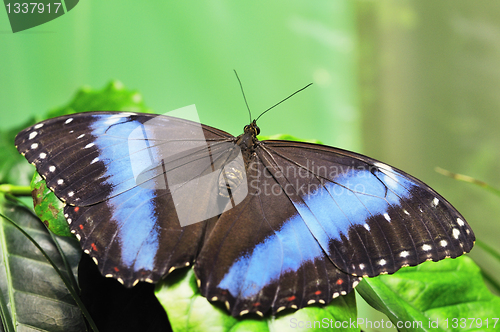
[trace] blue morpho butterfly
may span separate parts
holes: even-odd
[[[459,256],[470,251],[475,241],[474,233],[459,212],[441,196],[424,183],[402,171],[360,154],[322,145],[288,141],[258,141],[259,130],[255,120],[245,127],[242,135],[235,137],[221,130],[182,119],[152,114],[139,114],[106,111],[72,114],[43,121],[20,132],[15,141],[17,148],[45,179],[48,186],[65,204],[64,213],[72,231],[80,241],[83,250],[92,257],[103,275],[115,278],[128,288],[140,281],[155,283],[175,269],[193,265],[201,293],[211,301],[223,301],[233,316],[254,312],[262,315],[270,310],[275,313],[287,308],[301,308],[313,303],[326,303],[353,290],[361,278],[393,273],[402,267]]]

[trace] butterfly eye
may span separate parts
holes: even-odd
[[[260,128],[256,126],[255,129],[256,135],[259,135],[260,133]]]

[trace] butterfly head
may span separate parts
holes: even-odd
[[[245,157],[249,157],[253,152],[257,143],[258,139],[256,137],[260,132],[260,130],[256,123],[256,120],[254,120],[249,124],[244,127],[244,132],[242,135],[238,136],[236,144],[239,146]]]
[[[244,133],[248,133],[255,137],[260,134],[260,128],[257,126],[256,121],[257,120],[253,120],[250,124],[245,126],[244,129]]]

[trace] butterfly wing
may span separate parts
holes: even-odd
[[[249,194],[242,203],[221,216],[210,237],[204,245],[194,268],[203,293],[208,299],[223,301],[234,316],[251,312],[263,313],[269,310],[276,312],[289,307],[300,308],[312,303],[327,303],[339,294],[346,294],[356,286],[359,279],[355,276],[373,276],[394,272],[404,266],[413,266],[427,260],[435,261],[449,257],[456,257],[471,250],[475,237],[465,219],[442,197],[424,183],[405,173],[368,157],[335,148],[313,144],[284,141],[265,141],[260,143],[247,171]]]
[[[201,174],[211,165],[200,165],[196,152],[186,156],[185,151],[200,151],[200,138],[193,133],[200,129],[200,125],[189,121],[150,114],[140,114],[117,112],[90,112],[65,116],[47,120],[24,130],[17,135],[15,143],[18,149],[37,169],[57,196],[66,202],[64,212],[71,230],[79,239],[85,252],[92,256],[103,275],[116,278],[127,286],[131,286],[140,280],[155,282],[174,268],[188,265],[193,262],[201,246],[207,223],[201,222],[184,227],[180,226],[172,196],[164,179],[165,169],[196,166],[194,172]],[[235,139],[229,134],[207,126],[202,126],[202,144],[212,143],[212,158],[215,162],[226,150],[225,144]],[[148,156],[156,156],[158,163],[147,164]],[[134,165],[144,172],[134,171]],[[217,149],[220,141],[222,148]],[[141,133],[148,131],[146,136]]]
[[[271,309],[275,313],[287,308],[300,308],[313,303],[327,303],[337,296],[347,294],[360,280],[337,269],[329,260],[286,195],[273,195],[269,193],[277,183],[273,177],[259,160],[255,158],[247,170],[248,194],[245,200],[237,206],[221,215],[210,236],[205,243],[194,267],[202,294],[210,300],[225,302],[228,309],[234,316],[255,312],[261,315]]]
[[[368,157],[347,151],[313,144],[281,141],[265,143],[261,159],[269,167],[284,169],[298,168],[296,172],[283,172],[284,177],[277,176],[281,185],[288,185],[291,190],[288,196],[296,209],[303,217],[310,231],[330,258],[341,270],[355,275],[372,276],[387,273],[393,273],[403,266],[413,266],[428,260],[436,261],[449,257],[454,258],[472,250],[475,239],[474,233],[463,217],[451,204],[426,184],[406,173]],[[308,176],[299,176],[299,170],[308,170]]]

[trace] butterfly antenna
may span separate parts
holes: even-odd
[[[293,93],[284,99],[274,105],[266,110],[257,117],[256,121],[263,115],[270,110],[282,103],[296,94],[302,91],[312,85],[314,83],[309,83],[309,84]]]
[[[242,94],[243,94],[244,100],[249,113],[250,121],[251,122],[252,122],[252,118],[250,109],[245,95],[241,81],[235,69],[233,69],[238,80]]]

